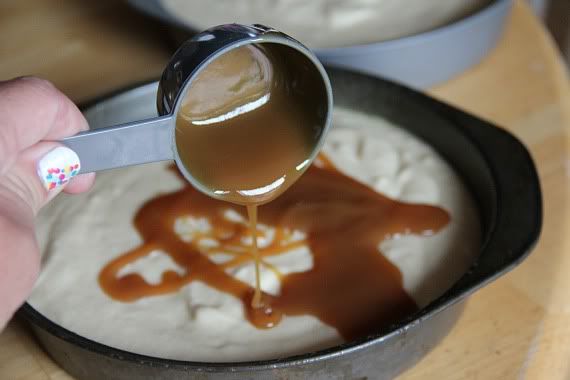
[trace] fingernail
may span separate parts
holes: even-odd
[[[66,147],[59,147],[54,149],[41,158],[37,166],[37,173],[41,180],[46,190],[51,190],[64,185],[72,178],[76,176],[80,170],[80,163],[79,158],[74,151]]]

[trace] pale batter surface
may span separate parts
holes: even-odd
[[[87,194],[78,196],[61,196],[40,213],[38,231],[43,253],[43,270],[29,302],[47,317],[73,332],[104,344],[137,353],[172,359],[218,362],[277,358],[328,347],[342,341],[336,330],[311,316],[287,317],[274,329],[257,330],[244,317],[241,301],[198,282],[192,282],[174,294],[150,297],[131,303],[117,302],[103,293],[97,281],[100,270],[111,260],[140,244],[141,240],[132,223],[134,215],[144,202],[161,193],[171,192],[183,186],[181,180],[163,163],[99,173],[94,190]],[[390,197],[399,200],[440,206],[451,214],[451,223],[432,237],[402,236],[378,243],[386,257],[403,271],[404,286],[421,308],[443,293],[463,274],[477,254],[480,240],[479,222],[473,201],[458,177],[434,150],[418,139],[380,118],[337,108],[334,114],[334,126],[325,143],[324,152],[338,169]],[[124,268],[120,275],[139,273],[150,283],[158,283],[164,270],[183,270],[164,253],[156,251]],[[309,270],[313,264],[309,249],[304,247],[266,260],[284,274]],[[209,230],[208,221],[187,217],[178,219],[172,227],[183,239],[191,240],[194,233]],[[268,293],[279,294],[280,281],[272,272],[262,266],[262,289]],[[252,285],[254,281],[253,264],[230,269],[233,276]],[[271,226],[261,226],[266,232],[267,241],[259,240],[262,247],[271,239]],[[211,258],[219,263],[229,258],[221,254]],[[239,221],[240,215],[228,213],[227,217]]]
[[[462,18],[480,9],[492,0],[309,0],[161,0],[162,7],[174,17],[197,30],[203,30],[212,26],[226,23],[259,24],[270,26],[291,35],[311,48],[325,48],[372,43],[407,36],[431,30]]]

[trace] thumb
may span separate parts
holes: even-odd
[[[31,290],[39,271],[40,262],[39,250],[35,235],[34,224],[34,216],[44,204],[50,200],[69,184],[69,180],[79,174],[80,164],[77,155],[70,149],[51,142],[41,142],[21,152],[11,169],[1,177],[0,190],[0,237],[3,245],[0,251],[0,331]]]
[[[80,168],[78,156],[70,149],[51,142],[41,142],[21,152],[13,166],[1,177],[0,186],[0,237],[2,244],[0,251],[0,331],[12,316],[24,299],[29,294],[38,275],[40,263],[39,250],[34,231],[34,218],[39,209],[68,185],[70,179],[76,176]]]
[[[19,155],[18,160],[6,176],[13,179],[3,186],[13,187],[9,190],[20,198],[32,211],[34,215],[49,201],[70,184],[70,180],[80,172],[80,162],[76,153],[70,149],[53,142],[41,142],[25,150]],[[78,184],[72,183],[73,187],[77,188]],[[89,186],[91,181],[88,177]]]
[[[29,294],[39,271],[40,259],[34,228],[34,217],[41,207],[63,189],[71,194],[87,190],[94,179],[93,174],[83,175],[68,181],[79,172],[80,166],[76,153],[56,143],[41,140],[58,140],[87,128],[87,123],[75,105],[52,85],[45,81],[35,78],[21,78],[0,83],[0,241],[2,245],[0,252],[0,330],[7,320]]]

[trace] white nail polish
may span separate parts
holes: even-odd
[[[80,163],[79,158],[74,151],[66,147],[59,147],[54,149],[41,158],[37,165],[37,173],[41,180],[44,186],[48,191],[66,184],[70,179],[78,174],[80,170]]]

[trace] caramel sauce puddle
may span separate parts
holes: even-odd
[[[229,208],[247,218],[246,208],[208,197],[187,184],[180,190],[151,199],[140,208],[133,222],[143,240],[143,244],[109,262],[100,273],[98,282],[106,294],[118,301],[132,302],[145,297],[171,293],[194,281],[201,281],[211,287],[241,300],[247,320],[258,328],[270,328],[276,326],[284,316],[313,315],[325,323],[336,328],[346,341],[378,331],[418,310],[415,301],[404,291],[402,275],[398,268],[382,255],[378,247],[382,241],[398,234],[433,235],[450,222],[449,214],[441,208],[418,204],[410,204],[392,200],[337,171],[324,156],[320,156],[304,175],[283,194],[271,202],[259,207],[258,222],[276,229],[274,238],[268,247],[258,248],[259,262],[277,274],[281,282],[281,292],[277,297],[262,292],[259,309],[251,305],[255,290],[228,274],[224,270],[255,260],[249,246],[242,243],[242,238],[249,235],[248,224],[230,221],[224,215]],[[155,250],[161,250],[187,271],[183,275],[170,271],[165,271],[159,284],[149,284],[138,274],[118,276],[118,272],[126,265]],[[281,254],[304,245],[309,246],[313,259],[313,268],[305,272],[283,275],[263,259]],[[185,241],[173,230],[176,219],[190,216],[208,219],[212,228],[207,234],[194,234],[192,241]],[[222,264],[215,264],[208,256],[220,252],[231,254],[234,258]],[[215,239],[221,244],[216,247],[205,247],[199,244],[202,238]],[[303,240],[292,240],[294,230],[302,231],[307,237]]]

